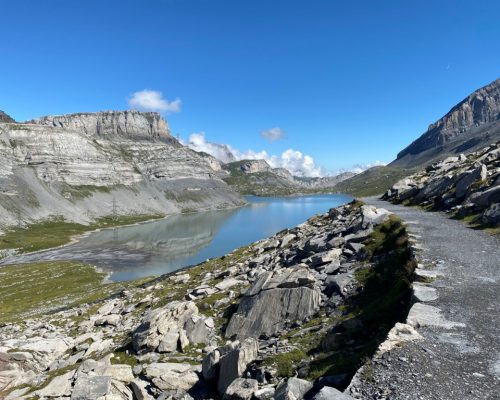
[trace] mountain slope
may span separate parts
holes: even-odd
[[[397,159],[390,165],[397,166],[416,166],[428,164],[433,161],[451,154],[457,154],[474,150],[494,142],[500,138],[500,78],[474,92],[451,109],[445,116],[429,126],[428,130],[421,136],[398,154]]]
[[[269,196],[290,195],[302,193],[317,193],[333,191],[336,184],[354,175],[353,173],[348,172],[330,177],[301,177],[293,176],[286,168],[273,168],[264,160],[243,160],[225,164],[221,167],[229,174],[222,179],[239,193],[264,196]]]
[[[158,113],[118,112],[85,113],[51,117],[46,117],[23,124],[15,123],[0,123],[0,229],[19,224],[19,220],[30,223],[50,218],[59,217],[79,223],[88,223],[97,218],[115,213],[119,215],[140,214],[166,214],[184,211],[232,207],[243,203],[241,197],[232,191],[218,176],[221,170],[220,163],[212,157],[201,155],[177,142],[171,135],[167,123]]]
[[[413,142],[399,153],[396,160],[384,167],[375,167],[342,182],[335,187],[338,191],[349,193],[358,196],[368,196],[381,194],[387,190],[400,179],[415,172],[419,169],[448,156],[456,156],[462,153],[471,153],[500,140],[500,78],[488,85],[474,92],[454,107],[443,117],[430,126],[426,133]]]

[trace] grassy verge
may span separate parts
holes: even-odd
[[[93,230],[110,227],[127,225],[154,219],[162,218],[164,215],[131,215],[129,216],[120,216],[116,218],[107,217],[101,218],[94,222],[88,225],[79,224],[65,221],[59,218],[44,221],[34,224],[32,224],[25,228],[15,228],[8,231],[0,237],[0,250],[11,249],[17,248],[22,252],[31,252],[50,248],[66,244],[70,241],[73,236],[78,235]]]
[[[44,262],[0,267],[0,323],[17,321],[80,304],[88,303],[107,298],[126,288],[144,283],[145,279],[131,282],[121,282],[102,284],[105,273],[97,272],[93,266],[76,262],[64,262]]]
[[[451,218],[459,220],[466,224],[469,227],[476,230],[482,230],[493,235],[500,236],[500,226],[494,226],[483,222],[480,214],[472,214],[464,215],[456,214]]]

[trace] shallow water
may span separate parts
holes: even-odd
[[[209,258],[223,255],[239,247],[272,235],[285,228],[296,226],[315,214],[322,213],[332,208],[350,201],[351,197],[338,194],[324,194],[293,197],[267,198],[248,196],[249,205],[237,209],[170,216],[166,219],[133,226],[104,230],[92,233],[73,244],[56,249],[25,255],[4,261],[14,263],[48,260],[77,260],[93,264],[110,273],[110,279],[114,281],[123,281],[148,276],[164,274],[186,266],[199,263]]]

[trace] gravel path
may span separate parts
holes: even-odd
[[[361,399],[500,399],[500,240],[486,233],[468,228],[461,222],[449,219],[444,215],[392,204],[369,197],[365,202],[393,211],[405,221],[419,248],[417,255],[420,264],[432,274],[442,274],[430,282],[425,290],[431,299],[434,292],[438,298],[416,305],[414,317],[423,323],[416,329],[424,338],[393,349],[375,362],[373,372],[374,381],[355,384]],[[437,307],[441,312],[440,316],[433,311],[438,311],[426,305]]]

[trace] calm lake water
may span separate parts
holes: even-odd
[[[110,280],[121,281],[148,276],[164,274],[189,265],[197,264],[209,258],[223,255],[239,247],[272,235],[285,228],[296,226],[315,214],[323,213],[331,208],[352,201],[350,196],[335,194],[293,197],[271,198],[248,197],[249,204],[244,207],[231,210],[172,216],[162,220],[133,226],[104,230],[92,233],[73,244],[60,248],[18,257],[3,262],[27,262],[43,260],[78,260],[93,264],[105,271],[111,273]]]

